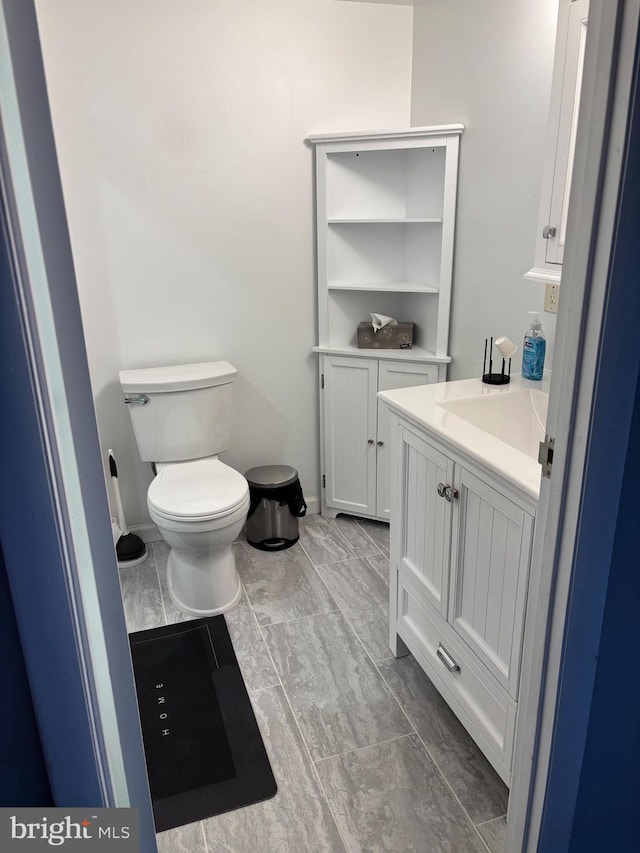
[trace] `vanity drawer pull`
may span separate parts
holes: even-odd
[[[460,672],[460,667],[450,655],[444,647],[439,643],[436,654],[443,663],[449,672],[454,673]]]

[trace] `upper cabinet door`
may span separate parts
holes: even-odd
[[[373,359],[330,357],[324,360],[324,431],[325,451],[326,503],[331,508],[356,514],[375,515],[376,489],[376,445],[377,385],[378,363]]]
[[[587,30],[589,0],[560,0],[544,171],[542,178],[538,232],[536,238],[534,267],[525,275],[526,279],[559,283],[561,278],[579,113]]]
[[[551,198],[549,212],[549,225],[555,229],[555,234],[550,233],[546,241],[546,262],[562,265],[566,233],[569,199],[573,169],[587,30],[589,0],[571,0],[569,12],[569,18],[561,90],[561,96]]]

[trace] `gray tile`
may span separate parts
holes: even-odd
[[[368,535],[387,558],[390,556],[390,527],[389,523],[382,522],[371,520],[358,518],[358,524],[364,531]]]
[[[158,853],[207,853],[201,822],[196,822],[165,831],[156,835],[158,849]]]
[[[336,604],[299,544],[279,552],[264,552],[242,542],[235,546],[236,563],[250,603],[261,626],[337,609]]]
[[[379,553],[379,549],[363,531],[354,518],[346,517],[341,517],[334,519],[315,514],[301,519],[300,526],[300,541],[310,559],[315,566],[352,558],[368,556]]]
[[[167,582],[167,563],[170,550],[169,546],[163,541],[157,541],[153,543],[153,550],[155,557],[166,616],[167,625],[191,620],[197,617],[183,611],[176,606],[173,602],[170,595]]]
[[[375,851],[392,851],[396,853],[407,851],[428,851],[432,853],[480,853],[484,847],[470,822],[440,776],[415,734],[385,743],[374,745],[319,762],[316,766],[333,812],[349,851],[368,853]]]
[[[266,627],[263,632],[304,737],[314,760],[361,746],[389,739],[412,730],[409,723],[343,616],[336,612]]]
[[[507,825],[505,817],[501,817],[476,827],[492,853],[503,853],[505,845]]]
[[[248,690],[257,690],[280,683],[272,663],[261,633],[244,591],[242,597],[236,607],[224,614],[237,658]],[[154,542],[154,548],[167,619],[167,624],[188,621],[196,617],[186,614],[174,605],[170,597],[167,584],[167,562],[169,547],[163,542]]]
[[[406,657],[401,659],[379,662],[378,668],[396,696],[424,742],[426,747],[474,823],[480,823],[505,814],[507,809],[508,790],[504,784],[413,657]]]
[[[270,851],[281,853],[301,853],[308,850],[317,853],[338,853],[345,850],[281,687],[261,691],[252,696],[255,711],[278,785],[278,792],[273,799],[203,821],[209,853],[258,853]]]
[[[260,690],[267,687],[279,685],[279,679],[273,665],[263,637],[253,612],[243,591],[242,598],[235,608],[224,614],[233,645],[247,689],[251,691]]]
[[[145,562],[137,566],[119,569],[119,575],[127,628],[129,633],[165,625],[165,617],[156,568],[155,560],[151,554]]]
[[[318,571],[332,594],[342,612],[347,618],[369,654],[375,661],[391,657],[389,646],[389,601],[388,584],[389,560],[382,553],[371,557],[360,558],[319,566]]]

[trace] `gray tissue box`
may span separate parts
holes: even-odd
[[[360,322],[357,329],[357,348],[380,349],[411,349],[413,344],[414,322],[398,322],[396,326],[388,325],[374,332],[371,322]]]

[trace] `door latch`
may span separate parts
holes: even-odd
[[[545,436],[545,440],[540,442],[539,445],[538,461],[542,467],[542,476],[549,478],[551,477],[554,451],[555,439],[547,434]]]

